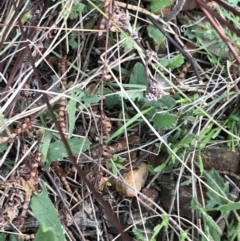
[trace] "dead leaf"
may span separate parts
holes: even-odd
[[[145,184],[148,176],[148,172],[146,164],[143,162],[141,162],[138,169],[136,169],[132,171],[131,170],[123,174],[123,177],[126,183],[134,189],[138,191],[140,191]],[[130,188],[119,180],[116,183],[116,190],[123,193],[124,194],[129,197],[132,197],[136,195],[135,191]]]

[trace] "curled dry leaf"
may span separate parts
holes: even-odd
[[[146,164],[143,162],[141,162],[138,169],[132,170],[131,172],[131,170],[123,174],[123,177],[126,183],[134,189],[136,188],[137,191],[140,191],[145,184],[148,176],[148,172]],[[135,191],[130,188],[122,182],[119,180],[117,180],[116,183],[116,190],[124,194],[129,197],[132,197],[136,195]]]

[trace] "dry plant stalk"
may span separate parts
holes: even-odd
[[[104,1],[104,6],[103,11],[106,16],[102,16],[101,22],[100,22],[98,35],[100,40],[103,38],[103,32],[107,33],[110,29],[111,32],[120,32],[121,30],[120,31],[121,28],[126,30],[130,28],[129,18],[125,11],[119,6],[115,4],[115,1],[111,0],[106,0],[108,1]],[[108,81],[112,79],[112,77],[108,72],[107,68],[105,63],[102,73],[104,80]]]
[[[66,135],[67,131],[67,114],[66,108],[67,104],[67,100],[65,96],[61,96],[60,101],[59,107],[58,112],[59,110],[59,116],[58,120],[61,128],[64,134],[65,133]],[[66,76],[67,68],[67,58],[66,56],[62,58],[61,58],[58,63],[59,68],[61,73],[63,77],[62,78],[62,87],[63,93],[65,92],[67,83],[67,74]]]
[[[38,182],[39,184],[38,175],[38,168],[40,164],[41,166],[40,160],[42,155],[38,152],[34,153],[30,152],[26,159],[27,163],[20,166],[16,173],[9,180],[0,182],[0,186],[10,190],[6,201],[4,204],[3,209],[4,211],[0,217],[1,222],[0,223],[0,228],[3,229],[7,226],[12,223],[13,220],[17,218],[18,222],[18,228],[20,231],[24,231],[24,223],[25,217],[27,213],[32,193],[38,190]],[[26,150],[26,148],[24,148],[23,155]],[[21,189],[18,189],[20,185]]]
[[[135,135],[132,135],[128,136],[127,141],[126,138],[122,138],[116,143],[109,146],[108,147],[109,152],[112,154],[114,154],[128,149],[128,146],[131,145],[138,144],[140,140],[139,136]]]
[[[113,155],[114,154],[128,149],[128,146],[131,145],[138,144],[140,139],[139,136],[135,135],[132,135],[128,137],[128,141],[127,142],[126,138],[122,138],[116,143],[112,145],[103,145],[102,148],[99,148],[99,146],[95,146],[90,150],[91,156],[94,159],[96,159],[100,157],[101,155],[106,158],[111,158]],[[86,160],[86,157],[82,155],[81,156],[81,160]]]
[[[33,116],[29,116],[31,117],[25,117],[22,121],[17,124],[17,126],[12,132],[9,136],[1,136],[0,134],[0,144],[4,143],[6,142],[11,143],[18,138],[19,135],[24,133],[28,133],[33,124],[34,120],[33,121]]]
[[[192,65],[188,60],[183,66],[181,72],[178,77],[174,80],[174,83],[175,85],[179,85],[185,78],[188,72]]]
[[[102,112],[99,120],[98,121],[98,128],[102,130],[103,134],[107,134],[108,136],[108,134],[111,130],[112,128],[112,124],[110,120],[107,115],[103,112]]]
[[[164,91],[164,87],[162,83],[155,79],[152,75],[150,70],[151,62],[156,56],[156,53],[152,51],[146,51],[146,60],[145,67],[147,78],[147,87],[145,95],[147,99],[151,101],[161,99],[164,95],[168,95],[169,94]]]
[[[27,241],[30,240],[34,240],[36,235],[34,234],[25,234],[23,235],[19,235],[19,239],[22,239]]]
[[[62,182],[67,191],[70,195],[74,195],[66,178],[67,174],[65,170],[62,167],[60,162],[53,162],[51,165],[51,166],[58,176]],[[79,202],[82,202],[83,199],[82,198],[79,194],[79,193],[75,191],[74,193],[75,193]]]
[[[130,4],[118,1],[114,1],[114,5],[121,8],[131,10],[138,12],[140,12],[144,14],[149,15],[158,20],[160,20],[162,19],[158,16],[141,7],[139,7],[135,5]],[[102,0],[97,0],[100,2],[104,2],[106,7],[106,4],[109,4],[109,0],[108,1]]]

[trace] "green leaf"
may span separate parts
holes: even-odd
[[[23,15],[21,18],[21,23],[24,24],[28,21],[27,20],[31,17],[31,11],[28,11],[24,14]]]
[[[123,165],[126,160],[126,158],[122,158],[114,154],[112,160],[109,164],[109,169],[113,171],[112,172],[113,174],[117,174],[119,169],[123,168],[124,167]]]
[[[120,36],[121,41],[122,39],[126,39],[125,40],[122,44],[123,49],[124,53],[128,52],[128,51],[133,49],[134,46],[132,41],[128,40],[128,38],[126,38],[126,34],[121,33]]]
[[[150,9],[152,12],[156,12],[161,9],[172,4],[172,1],[170,0],[152,0],[151,2]]]
[[[46,227],[44,223],[39,226],[41,227],[39,227],[35,238],[34,241],[57,241],[56,233],[54,231],[53,227]]]
[[[181,232],[180,239],[180,241],[184,241],[188,239],[188,237],[189,229],[188,229],[183,232]]]
[[[41,182],[42,190],[43,191],[39,194],[33,194],[32,198],[31,199],[30,206],[34,214],[34,215],[39,222],[49,228],[52,228],[54,233],[56,236],[56,240],[59,241],[65,241],[65,237],[64,236],[62,227],[58,217],[57,211],[56,210],[50,199],[49,199],[47,190],[43,182]],[[46,239],[41,239],[44,240]]]
[[[114,163],[110,162],[109,164],[109,168],[112,172],[113,174],[117,174],[119,170],[119,169],[123,168],[123,165],[122,164]]]
[[[110,95],[105,97],[104,101],[106,105],[109,109],[111,109],[116,106],[121,106],[122,103],[121,100],[120,96],[116,94],[112,95]]]
[[[138,113],[128,121],[121,127],[108,138],[105,142],[107,144],[113,139],[118,136],[119,136],[132,124],[140,117],[140,113]],[[154,108],[152,107],[149,108],[142,111],[141,112],[143,115],[152,110]]]
[[[153,120],[154,124],[153,123],[154,128],[164,130],[170,129],[175,127],[177,123],[178,119],[178,116],[174,114],[166,113],[158,113],[154,116]]]
[[[130,70],[129,72],[129,70],[118,65],[118,66],[113,67],[112,69],[122,74],[122,75],[129,76],[131,72]]]
[[[50,143],[52,139],[52,135],[53,135],[52,131],[46,130],[44,132],[43,141],[42,141],[43,143],[40,148],[40,152],[42,155],[41,162],[43,162],[43,163],[47,161],[47,155]]]
[[[74,36],[70,36],[69,43],[69,45],[73,48],[71,49],[75,49],[74,50],[78,48],[78,44],[77,41],[76,41]]]
[[[191,202],[191,206],[193,210],[198,210],[202,217],[202,219],[204,222],[204,232],[206,236],[209,236],[209,234],[212,236],[214,241],[217,240],[215,241],[219,240],[219,235],[223,234],[220,228],[217,224],[212,218],[212,217],[207,214],[204,210],[202,206],[198,201],[196,198],[192,198]]]
[[[175,98],[174,100],[172,97],[168,96],[164,96],[159,100],[163,105],[163,106],[169,109],[173,108],[176,104]]]
[[[207,134],[200,142],[200,143],[199,147],[202,148],[203,148],[208,144],[211,139],[214,139],[215,133],[219,131],[220,127],[218,130],[218,128],[214,128],[216,129],[213,129],[209,132]]]
[[[227,119],[232,121],[236,121],[236,122],[240,123],[240,117],[237,115],[232,113],[232,114],[229,115]]]
[[[124,41],[121,46],[123,47],[123,52],[125,53],[129,51],[129,50],[133,50],[134,48],[134,42],[131,37],[129,33],[126,33],[126,30],[125,32],[121,32],[120,37],[121,40],[125,39],[124,40]],[[143,26],[134,26],[132,31],[136,33],[140,32],[140,30],[142,27]]]
[[[201,204],[200,204],[196,198],[192,198],[191,203],[191,208],[194,210],[201,210],[202,208]]]
[[[164,163],[160,165],[155,168],[154,169],[155,174],[156,173],[160,172],[166,167],[166,163]]]
[[[15,234],[10,234],[9,241],[19,241],[18,238],[19,237]],[[21,238],[20,241],[23,241]]]
[[[100,99],[101,98],[94,94],[89,94],[90,90],[88,89],[85,91],[79,88],[74,88],[71,92],[71,97],[68,103],[67,109],[68,113],[69,121],[69,137],[71,137],[73,133],[74,127],[75,129],[76,114],[77,106],[77,102],[83,102],[85,103],[85,107],[89,107],[92,103],[93,104],[97,103]]]
[[[169,220],[169,216],[165,215],[162,215],[162,220],[161,224],[156,225],[153,230],[153,233],[150,239],[150,241],[156,241],[155,237],[156,237],[162,228],[163,227],[167,228],[166,229],[168,228]]]
[[[141,63],[137,62],[134,67],[133,70],[133,71],[130,76],[130,80],[129,83],[131,84],[146,85],[147,82],[146,81],[147,78],[145,68]]]
[[[188,135],[181,140],[179,144],[180,145],[184,147],[189,147],[190,146],[193,139],[195,135],[193,134],[189,134],[191,135]]]
[[[50,144],[49,149],[47,156],[47,158],[48,162],[59,161],[63,160],[63,158],[68,157],[68,154],[63,142],[59,140]],[[70,139],[67,139],[69,145],[72,151],[73,155],[77,155],[82,152],[84,152],[90,148],[91,143],[88,139],[84,138],[74,138]]]
[[[237,238],[237,240],[240,240],[240,224],[238,221],[238,223],[235,230],[234,229],[235,233],[235,234]]]
[[[198,163],[201,176],[202,175],[204,170],[204,166],[202,156],[201,150],[199,148],[198,153],[198,158],[199,162]]]
[[[90,94],[90,90],[88,89],[85,90],[85,91],[79,88],[74,88],[74,89],[71,94],[73,98],[73,101],[80,102],[84,102],[85,106],[85,107],[89,107],[92,104],[99,103],[97,102],[101,99],[100,98],[98,95],[94,94]]]
[[[2,113],[2,110],[0,106],[0,127],[6,125],[4,124],[8,121],[7,120]],[[0,145],[0,153],[4,152],[7,148],[7,143],[5,142],[1,144]],[[6,131],[4,131],[0,134],[3,136],[7,136],[7,135]]]
[[[21,37],[21,32],[18,28],[16,31],[16,37],[15,35],[13,39],[11,39],[11,40],[7,46],[1,51],[0,50],[0,55],[2,55],[4,53],[14,45],[15,45],[16,42],[15,42],[19,37],[20,35]]]
[[[6,236],[8,236],[4,233],[0,233],[0,241],[5,241],[6,240]]]
[[[1,144],[0,145],[0,153],[4,152],[7,148],[7,143],[5,142]]]
[[[71,10],[69,14],[69,18],[71,19],[75,19],[78,18],[79,14],[79,13],[83,12],[84,8],[85,8],[85,4],[79,3],[73,3]]]
[[[207,125],[208,126],[204,128],[201,132],[198,139],[199,139],[200,147],[200,148],[204,148],[208,143],[210,139],[211,140],[212,137],[215,131],[213,133],[212,126],[213,128],[213,123],[211,123]]]
[[[76,96],[75,90],[71,91],[71,97],[68,103],[67,110],[68,114],[69,130],[69,139],[72,135],[75,127],[76,116],[76,112],[77,108],[76,105],[77,101],[75,100]]]
[[[148,171],[152,174],[156,174],[154,171],[154,167],[151,165],[147,165],[147,167]]]
[[[222,179],[217,172],[213,169],[206,173],[206,178],[207,184],[215,191],[208,189],[207,194],[209,198],[209,199],[206,206],[208,208],[212,208],[218,205],[221,205],[226,204],[226,200],[219,196],[229,197],[229,186],[227,183],[225,184]],[[219,193],[220,195],[217,194]]]
[[[162,221],[161,226],[167,228],[168,228],[170,217],[171,216],[166,215],[162,215]]]
[[[136,100],[140,101],[144,99],[144,95],[143,91],[135,90],[130,90],[125,92],[127,92],[127,94],[123,93],[119,93],[119,95],[126,99],[129,98],[134,101]],[[128,98],[127,96],[128,94]]]
[[[237,7],[237,5],[239,1],[240,0],[228,0],[229,3],[235,7],[236,5]]]
[[[237,210],[239,210],[240,208],[240,203],[238,202],[233,202],[235,203],[231,203],[220,205],[218,208],[218,210],[220,210],[222,214],[222,216],[225,216],[226,213],[230,211]]]
[[[148,33],[149,37],[151,37],[157,45],[163,44],[161,43],[163,42],[165,38],[163,34],[154,26],[153,25],[149,25],[147,28]]]
[[[160,58],[159,63],[162,65],[167,68],[169,68],[173,70],[173,69],[178,68],[184,63],[184,59],[182,55],[183,54],[178,54],[180,55],[174,56],[173,58],[165,59],[167,58],[163,59],[161,59]]]
[[[142,233],[139,229],[135,228],[133,228],[132,231],[133,232],[135,236],[138,241],[145,241],[145,239]]]
[[[119,95],[114,93],[113,92],[112,90],[108,88],[104,88],[103,91],[105,97],[104,102],[109,109],[111,109],[116,106],[121,106],[122,104],[121,99]],[[97,94],[100,95],[101,95],[101,91],[100,87],[97,91]]]
[[[160,108],[166,107],[168,109],[173,108],[176,104],[176,102],[172,97],[168,96],[163,96],[161,99],[157,100],[152,100],[150,101],[146,98],[144,98],[144,104],[147,106],[152,106]]]
[[[184,186],[189,186],[192,182],[192,178],[190,177],[185,180],[186,181],[181,182],[181,184],[179,185]]]
[[[205,227],[209,228],[209,232],[211,236],[212,236],[214,241],[220,241],[220,235],[222,235],[222,231],[218,225],[213,219],[212,217],[207,214],[207,213],[202,210],[201,212],[202,216],[202,217],[204,220],[204,227]]]
[[[81,93],[81,90],[84,94],[84,98],[83,96],[82,101],[84,101],[86,107],[88,107],[92,104],[98,103],[98,102],[100,99],[100,97],[95,94],[89,94],[90,92],[90,90],[88,89],[85,91],[79,89]]]

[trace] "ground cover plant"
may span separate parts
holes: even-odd
[[[240,122],[239,103],[239,1],[198,1],[144,0],[140,1],[42,0],[11,0],[0,2],[0,104],[0,241],[11,240],[125,240],[215,240],[240,240],[239,229],[239,174],[240,170],[239,133]]]

